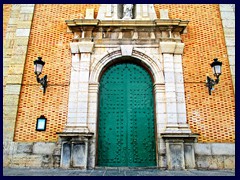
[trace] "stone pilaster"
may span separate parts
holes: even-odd
[[[30,34],[30,31],[34,9],[34,4],[13,4],[12,6],[11,13],[6,32],[6,37],[3,42],[4,46],[3,51],[3,110],[3,140],[4,138],[3,147],[3,166],[10,166],[13,162],[14,154],[16,151],[16,143],[13,142],[14,137],[15,125],[17,119],[17,115],[23,75],[28,43]]]
[[[4,127],[3,131],[4,141],[12,141],[14,137],[14,131],[17,114],[19,99],[21,88],[25,62],[27,51],[28,42],[30,34],[30,30],[31,26],[34,9],[34,4],[12,4],[11,14],[6,31],[6,37],[4,40],[4,53],[3,51],[4,72],[3,76],[4,76],[3,84],[4,89],[3,102],[3,115],[4,123],[3,127]]]
[[[230,68],[234,90],[234,94],[235,92],[235,5],[233,4],[220,4],[220,10],[223,28],[226,44]]]
[[[74,42],[76,43],[71,43],[71,50],[73,54],[72,57],[72,67],[70,87],[69,100],[69,105],[68,118],[66,126],[64,132],[89,132],[87,125],[88,104],[89,74],[91,55],[93,49],[93,45],[95,45],[91,42]]]
[[[165,82],[166,109],[166,122],[167,120],[165,133],[191,133],[191,131],[188,124],[187,125],[186,113],[186,109],[184,91],[183,73],[182,68],[182,56],[184,45],[183,43],[171,42],[160,42],[160,46],[162,54],[163,54]]]

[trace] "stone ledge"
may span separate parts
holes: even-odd
[[[215,170],[224,169],[235,169],[235,156],[220,156],[202,155],[196,155],[196,161],[197,169],[217,169]]]
[[[35,154],[44,154],[49,155],[53,154],[53,152],[56,147],[56,143],[50,143],[36,142],[38,143],[34,143],[32,149],[33,147],[32,152]]]
[[[196,143],[194,149],[195,147],[195,151],[196,155],[235,155],[235,144],[225,143]]]

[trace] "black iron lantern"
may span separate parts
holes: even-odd
[[[43,78],[39,78],[39,76],[42,72],[43,66],[44,68],[45,63],[46,62],[42,61],[42,57],[38,57],[38,59],[34,61],[34,72],[36,75],[37,82],[41,84],[42,85],[43,93],[45,94],[47,86],[47,76],[46,74]]]
[[[213,87],[217,84],[219,83],[219,76],[221,75],[222,71],[222,62],[218,61],[217,57],[216,59],[215,57],[214,62],[213,62],[209,65],[212,67],[213,75],[217,78],[214,80],[212,79],[208,76],[207,75],[206,86],[207,86],[209,91],[209,95],[211,95],[211,91],[215,90],[214,89]]]
[[[209,64],[211,65],[214,76],[218,78],[221,74],[222,68],[222,62],[221,62],[217,60],[219,59],[215,58],[213,63]]]
[[[38,59],[34,61],[34,72],[36,75],[40,75],[42,72],[43,66],[46,64],[44,63],[46,62],[42,61],[42,57],[38,57]]]

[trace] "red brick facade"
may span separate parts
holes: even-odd
[[[94,8],[96,18],[99,5],[72,5],[68,4],[44,5],[36,4],[35,8],[33,22],[30,36],[22,86],[14,140],[20,142],[36,142],[40,141],[51,142],[55,142],[57,138],[56,132],[61,132],[66,124],[67,116],[69,88],[71,64],[71,56],[69,44],[72,39],[72,34],[67,32],[67,27],[64,20],[75,19],[85,16],[86,8]],[[187,30],[187,34],[182,36],[185,46],[183,56],[183,66],[185,90],[185,94],[187,109],[187,120],[193,133],[200,133],[198,142],[235,142],[235,100],[229,65],[220,14],[219,5],[158,5],[154,5],[158,19],[159,17],[159,9],[168,9],[169,13],[169,18],[186,20],[190,20]],[[220,82],[216,87],[211,96],[208,95],[208,91],[205,86],[206,72],[213,78],[210,66],[209,65],[216,56],[223,64],[223,73],[220,77]],[[39,90],[40,86],[36,81],[33,71],[33,62],[38,56],[42,56],[46,63],[43,70],[43,75],[48,74],[49,85],[45,95],[37,96],[43,92]],[[41,115],[47,116],[47,130],[44,132],[35,132],[36,119]],[[4,35],[9,15],[10,5],[4,5]]]

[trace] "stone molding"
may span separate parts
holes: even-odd
[[[206,144],[204,143],[196,143],[194,149],[195,147],[195,153],[198,155],[231,155],[235,156],[235,144],[233,143],[210,143]]]
[[[184,43],[168,42],[160,42],[160,49],[162,53],[173,54],[183,54],[184,47]]]
[[[148,66],[149,66],[152,71],[152,74],[156,83],[164,83],[163,70],[159,68],[161,67],[160,63],[155,61],[147,55],[133,48],[132,55],[132,57],[136,57],[138,59],[142,60]],[[95,61],[92,65],[92,70],[90,74],[90,82],[98,82],[98,78],[103,68],[111,61],[117,58],[123,57],[122,56],[122,52],[119,50],[117,50],[107,54],[98,61]]]
[[[70,42],[70,46],[71,52],[72,54],[87,53],[92,53],[93,51],[94,43],[92,42]]]
[[[133,49],[133,45],[120,45],[122,56],[131,56],[132,54]]]

